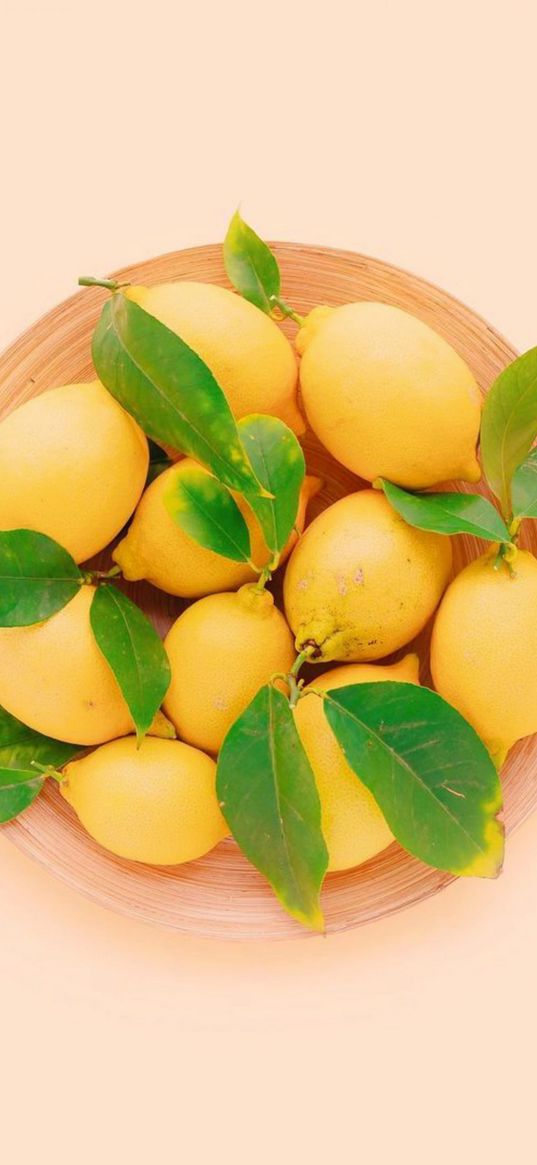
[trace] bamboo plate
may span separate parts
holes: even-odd
[[[228,839],[202,859],[181,867],[154,868],[113,858],[83,831],[73,813],[49,781],[43,794],[22,817],[4,827],[4,834],[18,847],[72,887],[109,909],[182,933],[227,940],[273,940],[305,937],[307,932],[285,915],[263,880]],[[364,256],[332,249],[284,243],[274,245],[282,269],[284,297],[302,314],[319,303],[339,304],[358,299],[376,299],[404,307],[429,323],[452,344],[470,364],[483,391],[516,353],[489,325],[452,297],[410,274]],[[0,359],[0,416],[51,386],[91,379],[90,338],[106,294],[98,289],[84,291],[65,301],[27,331]],[[352,871],[328,876],[323,894],[328,933],[355,927],[414,904],[446,887],[453,879],[414,860],[394,844],[376,858]],[[183,278],[227,284],[219,246],[206,246],[169,254],[122,270],[116,277],[148,284]],[[504,770],[506,827],[511,832],[537,805],[537,737],[518,744]],[[305,443],[309,468],[324,479],[324,488],[312,507],[313,513],[360,485],[357,479],[332,460],[309,433]],[[181,608],[181,603],[144,584],[135,584],[130,590],[164,633]],[[455,548],[459,567],[481,551],[477,540],[460,537]],[[527,523],[523,543],[537,553],[537,524]],[[424,632],[417,645],[422,657],[426,654],[427,636]],[[292,337],[294,325],[286,324],[284,329]]]

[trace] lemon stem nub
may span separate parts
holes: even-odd
[[[280,297],[272,295],[274,296],[270,296],[270,303],[280,312],[282,317],[292,319],[299,327],[303,327],[305,323],[305,317],[301,316],[288,305]]]
[[[269,568],[265,567],[261,572],[258,580],[253,588],[256,593],[260,593],[264,591],[267,583],[271,578],[271,572]]]

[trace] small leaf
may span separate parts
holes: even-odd
[[[505,518],[509,520],[512,512],[511,495],[511,486],[514,473],[527,456],[537,436],[537,346],[515,360],[502,371],[492,386],[485,400],[481,429],[481,454],[485,475],[490,487],[499,501]]]
[[[272,308],[270,296],[279,296],[280,288],[280,274],[277,260],[267,245],[243,220],[238,211],[232,217],[223,246],[224,262],[227,274],[232,284],[241,295],[270,316]]]
[[[294,433],[280,420],[269,415],[252,414],[239,421],[239,432],[245,449],[258,479],[272,498],[261,498],[248,491],[246,496],[260,524],[268,548],[275,555],[282,551],[291,533],[297,517],[300,493],[305,474],[305,461],[302,449]]]
[[[47,766],[62,767],[78,753],[82,750],[77,746],[56,741],[35,732],[0,708],[0,823],[4,823],[16,817],[31,804],[43,787],[45,777],[40,775],[32,765],[33,760]]]
[[[484,745],[468,722],[435,692],[406,683],[384,681],[350,686],[326,692],[325,713],[348,762],[375,798],[392,832],[406,850],[431,866],[457,874],[493,877],[499,873],[503,857],[503,828],[496,816],[502,805],[501,787],[495,767]]]
[[[98,646],[112,670],[131,713],[139,741],[149,729],[168,689],[171,677],[169,662],[162,642],[152,626],[140,609],[118,589],[105,584],[97,589],[92,602],[90,614],[91,625]]]
[[[150,458],[147,477],[146,486],[150,485],[160,474],[170,467],[173,463],[171,459],[161,447],[151,440],[148,441],[149,447]]]
[[[495,507],[485,498],[480,495],[460,493],[426,493],[418,494],[410,493],[381,478],[382,488],[391,505],[409,524],[420,529],[448,535],[466,533],[491,541],[510,542],[510,536],[506,525]]]
[[[537,518],[537,449],[534,449],[516,471],[512,482],[513,508],[513,518]]]
[[[78,567],[68,552],[52,539],[45,535],[31,530],[22,529],[0,532],[0,627],[27,626],[46,620],[64,607],[78,592],[82,576]]]
[[[99,377],[108,390],[137,421],[150,438],[191,455],[215,474],[223,483],[240,492],[248,488],[255,493],[259,487],[240,441],[236,423],[225,395],[204,361],[177,335],[121,292],[116,292],[104,306],[93,340],[92,350],[94,363]]]
[[[321,830],[320,804],[312,770],[299,738],[287,697],[268,684],[260,690],[246,710],[228,732],[219,756],[217,775],[217,791],[223,813],[238,844],[247,857],[267,879],[287,912],[312,929],[323,929],[323,920],[319,898],[321,885],[327,868],[328,856]]]
[[[166,508],[171,517],[188,536],[205,548],[234,561],[248,563],[250,556],[250,538],[248,528],[239,508],[226,486],[202,469],[192,466],[173,476],[164,498]]]

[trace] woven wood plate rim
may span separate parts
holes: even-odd
[[[284,914],[266,885],[229,839],[199,861],[181,867],[156,869],[114,858],[90,839],[54,788],[49,788],[20,819],[3,827],[3,834],[19,849],[77,891],[110,910],[177,932],[222,941],[302,939],[308,934]],[[517,355],[515,350],[488,322],[440,288],[400,268],[355,252],[321,246],[275,241],[286,299],[302,314],[319,302],[336,304],[370,297],[403,306],[438,329],[470,363],[484,393],[501,368]],[[0,358],[0,415],[52,385],[92,378],[89,338],[106,295],[99,288],[77,293],[54,308],[24,332]],[[356,869],[328,876],[323,894],[328,933],[345,930],[381,918],[427,898],[448,886],[455,879],[413,860],[395,844],[373,860]],[[229,285],[223,268],[220,244],[209,244],[162,255],[121,269],[113,277],[149,284],[185,277]],[[504,770],[505,820],[508,834],[519,825],[537,805],[537,738],[528,738],[514,749]],[[326,484],[313,512],[361,484],[331,459],[309,433],[305,447],[310,468],[324,478]],[[175,601],[139,583],[131,590],[163,630],[180,609]],[[479,553],[479,543],[470,537],[455,540],[458,565]],[[537,536],[529,522],[521,543],[536,552]],[[427,630],[415,644],[422,655],[428,639]],[[282,328],[292,337],[295,326],[286,323]]]

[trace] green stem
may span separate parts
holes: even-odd
[[[283,299],[274,295],[270,297],[270,303],[280,311],[285,318],[290,318],[300,327],[304,326],[305,322],[305,318],[292,309]]]
[[[312,653],[313,647],[307,647],[298,655],[293,664],[289,674],[293,677],[296,677],[300,669],[310,656]]]
[[[31,762],[32,766],[46,777],[55,779],[58,783],[62,783],[65,779],[61,773],[51,765],[43,765],[35,760]]]
[[[261,572],[258,580],[253,589],[258,593],[263,592],[265,588],[267,583],[271,578],[271,572],[269,567],[264,567]]]
[[[78,278],[78,285],[85,287],[100,287],[113,292],[130,285],[127,281],[122,283],[112,280],[102,279],[90,276],[83,276]]]
[[[101,583],[115,578],[121,575],[121,568],[118,564],[106,571],[93,571],[83,572],[81,580],[83,584],[91,585],[95,583]]]

